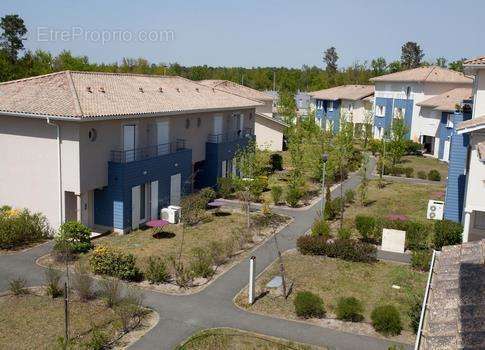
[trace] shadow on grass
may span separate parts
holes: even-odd
[[[164,231],[160,231],[153,234],[152,237],[156,239],[168,239],[172,238],[176,236],[175,233],[171,232]]]
[[[214,212],[213,215],[217,217],[224,217],[229,216],[232,214],[229,212]]]

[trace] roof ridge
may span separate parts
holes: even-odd
[[[60,75],[64,73],[69,72],[69,70],[62,70],[64,71],[59,71],[45,74],[28,77],[12,80],[1,82],[0,81],[0,85],[4,85],[21,82],[24,81],[34,80],[40,78],[57,75]]]
[[[83,115],[83,113],[81,105],[77,91],[76,87],[75,87],[73,79],[70,71],[66,71],[69,81],[69,84],[74,101],[76,112],[80,114],[78,115]]]
[[[151,74],[143,73],[121,72],[114,72],[92,71],[72,71],[72,70],[68,72],[70,72],[76,74],[81,74],[102,75],[109,75],[130,76],[148,77],[159,78],[183,78],[183,77],[176,75],[169,75]]]

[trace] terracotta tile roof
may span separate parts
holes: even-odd
[[[203,80],[199,81],[199,83],[206,86],[213,87],[220,90],[258,101],[266,102],[267,101],[273,101],[273,97],[265,93],[258,90],[247,87],[230,81],[224,80],[219,80],[214,79],[210,80]]]
[[[463,64],[466,66],[475,65],[485,65],[485,56],[481,56],[479,57],[467,60],[465,60]]]
[[[456,104],[460,104],[464,100],[468,100],[472,98],[473,93],[471,87],[469,88],[456,88],[448,91],[441,94],[420,102],[416,104],[423,107],[430,107],[434,109],[439,111],[452,112],[456,110]]]
[[[485,343],[485,240],[466,243],[460,245],[443,247],[442,251],[438,252],[432,274],[431,286],[423,328],[423,335],[419,349],[485,349]]]
[[[327,89],[312,92],[308,92],[311,97],[325,100],[338,100],[342,99],[353,100],[358,100],[374,95],[374,85],[343,85]]]
[[[462,73],[449,69],[436,66],[425,66],[394,73],[372,78],[369,81],[376,82],[414,82],[449,83],[472,83],[472,78],[466,76]]]
[[[106,117],[115,117],[134,115],[169,114],[173,113],[244,108],[258,107],[258,102],[203,85],[178,76],[164,76],[108,73],[64,71],[56,73],[13,81],[0,83],[0,112],[17,114],[40,115],[75,118],[80,119]]]
[[[480,127],[485,127],[485,116],[481,116],[479,117],[473,118],[466,121],[462,122],[458,125],[456,129],[457,131],[461,131],[467,129],[475,128]]]

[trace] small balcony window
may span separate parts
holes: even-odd
[[[449,128],[453,128],[454,126],[452,118],[452,115],[450,114],[448,114],[447,118],[446,127]]]
[[[376,116],[381,117],[385,116],[385,106],[381,105],[376,105]]]

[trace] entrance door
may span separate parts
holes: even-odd
[[[135,230],[139,228],[140,222],[140,209],[141,205],[140,200],[140,186],[134,186],[136,187],[132,187],[132,229]]]
[[[448,162],[449,160],[450,144],[450,140],[445,140],[444,142],[443,159],[444,161]]]
[[[160,122],[157,122],[157,136],[158,150],[157,155],[161,155],[169,153],[170,149],[169,145],[167,144],[171,141],[169,141],[169,121],[164,121]]]
[[[171,176],[170,189],[170,204],[173,205],[178,205],[180,204],[181,194],[181,175],[180,173]]]
[[[128,162],[136,160],[135,159],[136,136],[136,125],[124,125],[123,128],[123,149],[125,157],[124,161]]]
[[[150,192],[151,190],[150,200],[151,220],[155,220],[158,219],[159,214],[158,201],[158,181],[152,181],[150,185]]]

